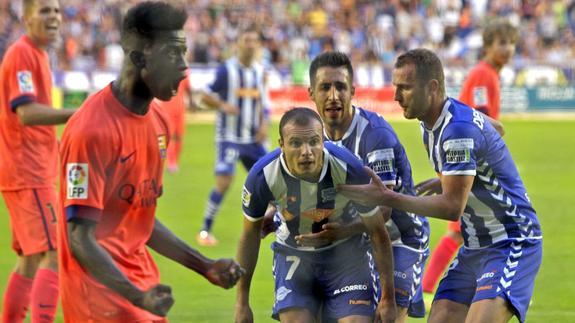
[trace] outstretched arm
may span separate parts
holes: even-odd
[[[253,222],[245,218],[244,217],[244,222],[242,234],[239,241],[237,255],[236,257],[241,266],[245,269],[245,275],[239,280],[237,292],[235,315],[235,323],[249,323],[253,322],[253,315],[249,303],[249,292],[252,278],[258,258],[260,243],[260,234],[262,226],[262,221]]]
[[[396,309],[394,283],[393,260],[391,242],[385,224],[384,213],[391,213],[391,209],[386,207],[380,207],[376,214],[369,216],[362,216],[361,218],[370,236],[372,248],[374,253],[374,258],[379,275],[382,294],[378,304],[376,316],[376,322],[388,322],[396,320]]]
[[[49,125],[64,124],[72,116],[76,109],[65,109],[57,110],[43,104],[32,102],[31,103],[23,104],[16,108],[16,112],[21,123],[26,126],[45,125]]]
[[[156,218],[153,232],[147,243],[148,246],[160,254],[179,263],[184,266],[197,272],[205,277],[213,284],[227,289],[233,287],[243,273],[242,269],[233,259],[224,259],[212,260],[207,258],[180,239]]]
[[[160,316],[165,316],[173,304],[170,286],[158,285],[147,291],[142,291],[131,282],[115,264],[112,258],[105,249],[100,246],[96,240],[94,233],[97,226],[96,222],[90,220],[79,218],[71,219],[67,224],[67,230],[69,239],[69,243],[72,254],[81,266],[85,270],[100,283],[121,295],[134,305]],[[90,212],[97,212],[100,210],[90,209],[85,209]]]
[[[429,196],[413,196],[397,193],[389,189],[382,183],[380,179],[369,167],[364,168],[370,175],[372,179],[371,183],[362,185],[339,185],[337,190],[344,195],[360,204],[374,206],[379,205],[383,205],[394,208],[417,214],[425,214],[429,217],[439,218],[444,220],[457,221],[464,211],[468,196],[474,181],[474,176],[468,175],[441,176],[442,193],[437,195]]]

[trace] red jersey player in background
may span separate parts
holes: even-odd
[[[501,135],[503,135],[503,128],[499,122],[500,104],[500,88],[499,71],[514,57],[516,43],[518,38],[518,30],[506,20],[498,19],[487,24],[483,32],[483,59],[471,69],[462,87],[459,100],[489,116],[489,121],[494,125]],[[439,278],[446,269],[451,260],[463,242],[459,221],[448,223],[447,233],[441,239],[432,254],[423,278],[422,284],[424,293],[433,294]],[[415,185],[419,195],[433,194],[441,191],[440,181],[433,179]]]
[[[168,101],[155,100],[165,112],[168,114],[169,118],[171,133],[171,139],[167,151],[167,171],[170,173],[175,173],[179,171],[179,160],[183,145],[183,139],[185,132],[185,117],[186,107],[192,106],[192,94],[189,74],[185,79],[181,81],[177,91],[177,95]]]
[[[156,201],[162,194],[163,165],[170,136],[168,116],[152,99],[168,100],[175,96],[180,82],[185,78],[186,66],[185,62],[186,42],[183,26],[187,18],[185,11],[163,2],[142,2],[129,10],[123,20],[121,42],[125,56],[119,77],[103,90],[88,98],[77,114],[72,118],[64,131],[61,150],[61,195],[64,209],[60,213],[58,234],[62,307],[66,322],[165,322],[164,317],[174,303],[170,287],[160,284],[158,269],[147,247],[201,274],[213,284],[226,288],[232,288],[244,271],[231,259],[212,260],[205,257],[178,238],[155,218]]]
[[[23,5],[23,21],[27,32],[10,46],[1,64],[0,71],[0,189],[9,213],[12,236],[12,247],[19,257],[16,266],[8,281],[3,302],[2,322],[22,322],[30,305],[32,322],[49,322],[53,320],[56,309],[58,296],[58,283],[56,247],[56,218],[55,213],[58,209],[58,201],[56,192],[58,152],[55,124],[65,123],[75,110],[55,110],[52,106],[52,76],[49,59],[46,48],[58,39],[61,20],[60,8],[57,0],[24,0]]]

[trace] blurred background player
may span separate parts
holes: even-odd
[[[260,237],[264,216],[269,204],[273,202],[277,206],[281,224],[276,233],[276,240],[272,245],[274,256],[273,272],[275,283],[275,302],[272,316],[282,322],[314,322],[322,306],[322,319],[332,319],[341,322],[374,322],[386,322],[395,320],[396,312],[393,285],[393,264],[391,245],[385,225],[385,220],[380,207],[366,207],[352,203],[336,192],[336,185],[346,183],[365,183],[369,181],[360,161],[349,151],[329,143],[324,144],[322,120],[317,113],[308,108],[295,108],[285,113],[280,121],[280,148],[266,155],[250,170],[243,189],[242,201],[244,216],[244,226],[240,239],[237,255],[238,262],[247,270],[238,285],[235,322],[253,323],[253,314],[250,307],[249,298],[251,279],[256,265],[261,241]],[[371,238],[373,254],[368,245],[361,235],[334,240],[311,247],[302,245],[299,240],[302,234],[320,232],[324,224],[340,221],[342,217],[351,217],[360,216]],[[381,288],[381,298],[377,298],[377,288]],[[379,287],[377,283],[377,273],[381,278]]]
[[[353,84],[353,67],[348,57],[344,53],[328,52],[318,56],[313,60],[309,71],[311,83],[309,90],[310,97],[315,104],[324,125],[324,136],[333,143],[346,148],[362,160],[364,164],[373,169],[389,187],[399,192],[415,195],[410,164],[404,149],[393,129],[381,116],[359,107],[353,106],[351,101],[355,92]],[[408,314],[413,317],[424,317],[425,313],[420,281],[423,268],[428,254],[429,226],[427,218],[395,209],[386,215],[392,217],[388,223],[393,245],[395,301],[398,306],[397,322],[405,321]],[[327,223],[319,233],[301,234],[299,241],[303,246],[311,246],[350,236],[352,232],[357,235],[366,230],[356,218],[355,224],[342,226],[338,222]]]
[[[202,228],[196,238],[199,245],[206,246],[214,246],[218,242],[211,232],[215,217],[219,210],[224,197],[230,186],[234,177],[236,164],[239,158],[246,170],[250,169],[259,158],[266,154],[265,146],[267,141],[269,124],[269,102],[263,66],[256,61],[261,45],[259,32],[255,28],[249,27],[240,32],[237,41],[236,56],[231,58],[218,67],[214,81],[202,98],[202,103],[218,109],[216,124],[216,141],[215,186],[210,193],[205,209]]]
[[[168,101],[155,100],[166,113],[167,113],[169,117],[171,136],[167,151],[167,165],[166,170],[170,173],[175,173],[179,171],[179,159],[181,155],[183,144],[183,140],[185,133],[185,115],[187,108],[192,106],[192,93],[189,73],[185,79],[181,81],[175,97]]]
[[[58,0],[23,0],[23,17],[26,33],[10,46],[2,61],[0,69],[0,189],[9,213],[12,233],[12,247],[18,256],[16,267],[11,275],[4,296],[2,322],[22,322],[31,303],[32,322],[48,322],[53,320],[57,305],[58,287],[56,244],[56,215],[59,205],[56,193],[58,152],[55,124],[65,123],[75,110],[55,110],[52,106],[52,75],[47,48],[58,39],[61,21],[60,7]]]
[[[438,56],[428,49],[413,49],[399,56],[396,61],[392,76],[393,83],[396,89],[394,98],[402,108],[406,119],[418,119],[421,125],[423,141],[429,160],[440,177],[442,193],[430,196],[411,196],[389,190],[375,173],[369,170],[373,182],[366,185],[339,185],[338,192],[363,205],[385,205],[415,213],[424,212],[431,217],[452,221],[461,219],[464,244],[444,277],[439,284],[431,309],[429,322],[506,322],[516,315],[520,322],[524,322],[542,257],[542,234],[538,218],[528,198],[526,190],[509,151],[500,135],[483,114],[445,95],[444,70]]]
[[[459,100],[483,113],[494,120],[489,120],[498,124],[498,131],[503,135],[502,127],[499,123],[500,103],[500,87],[499,72],[514,56],[516,43],[518,39],[518,30],[506,20],[496,19],[487,24],[483,32],[483,59],[474,67],[470,71],[462,87]],[[433,252],[423,278],[423,291],[432,295],[439,279],[463,242],[463,238],[461,234],[461,225],[458,221],[448,223],[447,232],[441,239]],[[427,195],[440,192],[441,188],[439,180],[435,179],[418,184],[417,188],[419,194]]]
[[[157,199],[162,193],[163,165],[169,140],[168,116],[152,99],[168,100],[175,96],[180,82],[185,78],[187,67],[185,63],[186,41],[183,26],[187,18],[185,11],[163,2],[142,2],[129,10],[123,18],[122,43],[125,56],[120,75],[109,85],[89,98],[69,123],[64,131],[61,150],[62,165],[60,173],[63,205],[58,224],[61,298],[65,322],[163,322],[174,301],[169,286],[160,284],[158,270],[148,248],[202,275],[213,284],[226,288],[233,286],[244,271],[231,259],[212,260],[205,257],[177,237],[155,217]]]

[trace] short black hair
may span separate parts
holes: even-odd
[[[311,64],[310,68],[309,73],[310,82],[312,86],[315,84],[316,74],[318,69],[322,67],[335,67],[335,68],[344,66],[348,71],[349,76],[352,83],[354,78],[353,68],[350,60],[348,56],[341,52],[325,52],[315,57]]]
[[[433,52],[427,49],[421,48],[409,50],[398,57],[394,66],[397,69],[409,64],[414,64],[416,71],[416,80],[421,84],[425,84],[431,80],[434,79],[439,82],[440,90],[445,95],[445,80],[443,66],[438,56]]]
[[[122,46],[125,50],[129,48],[141,49],[146,45],[151,43],[164,32],[176,31],[182,29],[188,17],[186,11],[182,8],[176,7],[166,2],[158,1],[146,1],[140,3],[128,10],[123,19],[121,35],[122,42]]]
[[[306,126],[310,124],[312,120],[317,120],[322,126],[322,133],[323,131],[323,123],[318,113],[311,109],[304,107],[295,107],[285,112],[280,121],[279,128],[279,134],[281,139],[283,139],[282,131],[285,125],[293,121],[296,125],[301,126]]]

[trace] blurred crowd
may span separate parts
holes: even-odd
[[[575,0],[387,0],[383,1],[345,0],[175,0],[187,8],[190,17],[185,28],[190,36],[188,57],[190,64],[213,64],[221,61],[233,54],[233,44],[239,29],[248,24],[255,24],[261,28],[264,46],[261,57],[267,65],[275,69],[282,75],[289,75],[293,83],[304,83],[308,64],[320,52],[333,49],[347,53],[355,64],[374,66],[368,71],[389,69],[397,54],[407,49],[422,46],[435,50],[448,67],[469,67],[478,60],[481,48],[481,27],[494,17],[506,17],[521,29],[516,55],[512,63],[515,68],[540,64],[558,67],[572,74],[575,55]],[[87,71],[98,69],[114,71],[121,65],[122,53],[118,42],[121,13],[138,0],[106,0],[102,1],[61,0],[64,24],[62,41],[56,47],[57,69]],[[23,32],[22,25],[19,20],[21,1],[3,1],[0,17],[0,58],[4,53],[6,46]]]

